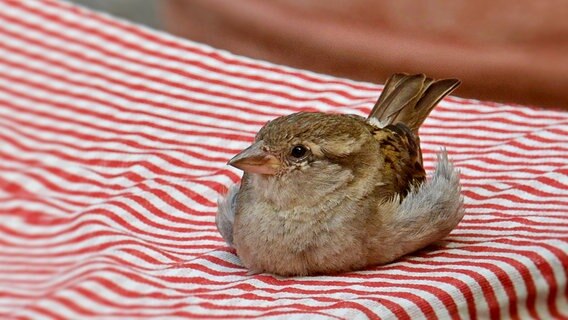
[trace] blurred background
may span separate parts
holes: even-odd
[[[223,0],[71,0],[76,3],[199,42],[230,51],[237,54],[313,71],[381,84],[390,74],[396,72],[422,72],[435,77],[458,77],[464,84],[454,93],[459,96],[502,102],[568,109],[568,0],[434,0],[430,1],[414,0]]]

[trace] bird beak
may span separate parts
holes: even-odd
[[[230,160],[228,164],[249,173],[256,173],[268,175],[272,175],[276,174],[282,163],[274,156],[263,150],[263,141],[258,141],[242,151]]]

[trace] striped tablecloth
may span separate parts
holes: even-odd
[[[367,114],[382,87],[305,72],[248,59],[123,22],[59,2],[0,1],[0,319],[111,319],[252,318],[312,319],[535,318],[567,318],[568,216],[568,113],[450,98],[442,102],[421,130],[426,167],[431,171],[435,151],[445,145],[463,175],[466,217],[444,242],[389,265],[337,276],[282,278],[266,275],[249,276],[215,229],[216,198],[227,186],[239,180],[240,173],[224,163],[252,140],[255,133],[268,119],[302,110]]]

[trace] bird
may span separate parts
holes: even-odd
[[[428,179],[424,168],[418,133],[420,127],[436,105],[461,84],[458,79],[435,80],[423,74],[396,73],[388,78],[378,99],[367,118],[352,114],[339,114],[316,112],[301,112],[279,117],[266,123],[258,132],[253,143],[230,160],[228,164],[244,172],[240,182],[229,187],[226,194],[220,196],[215,221],[218,231],[229,246],[233,247],[242,264],[253,274],[267,273],[287,277],[337,274],[388,264],[444,238],[454,229],[464,216],[463,199],[458,171],[449,159],[445,149],[439,150],[434,171]]]

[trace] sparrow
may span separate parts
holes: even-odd
[[[429,180],[426,176],[418,134],[419,128],[435,106],[461,83],[456,79],[434,80],[422,74],[410,75],[399,73],[391,76],[367,118],[356,115],[313,112],[301,112],[280,117],[266,123],[256,135],[254,143],[231,159],[228,164],[244,171],[241,182],[230,187],[225,195],[220,197],[216,220],[218,230],[226,242],[234,248],[243,265],[253,273],[269,273],[284,276],[297,276],[329,274],[358,270],[371,266],[386,264],[444,238],[459,222],[464,214],[459,175],[449,160],[445,150],[439,151],[434,172]]]

